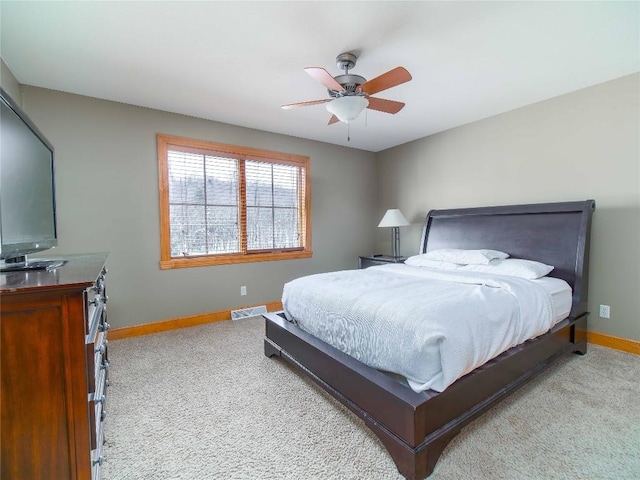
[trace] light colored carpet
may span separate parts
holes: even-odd
[[[389,455],[363,422],[322,390],[280,360],[263,356],[264,321],[260,318],[231,321],[110,342],[111,373],[107,401],[106,439],[103,479],[402,479]],[[464,429],[447,447],[430,479],[640,479],[640,357],[591,345],[586,356],[571,355]]]

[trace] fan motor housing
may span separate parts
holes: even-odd
[[[365,78],[359,75],[349,74],[345,74],[334,77],[337,82],[345,88],[346,92],[340,92],[329,89],[328,91],[330,96],[336,98],[341,96],[345,96],[357,94],[358,87],[366,82]]]

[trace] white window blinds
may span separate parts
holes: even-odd
[[[239,232],[239,201],[238,192],[239,188],[238,159],[169,150],[168,157],[169,195],[171,243],[171,256],[188,256],[239,252],[241,248]]]
[[[168,195],[170,232],[170,257],[181,257],[226,254],[244,254],[300,250],[304,248],[306,220],[305,211],[305,188],[306,174],[304,165],[280,163],[276,160],[237,158],[224,153],[220,155],[168,149],[167,156]]]
[[[304,184],[300,181],[304,176],[304,171],[301,167],[258,161],[246,161],[245,167],[246,189],[247,251],[254,251],[302,248],[302,237],[300,217],[301,200],[304,196]]]

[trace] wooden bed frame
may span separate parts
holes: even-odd
[[[574,291],[570,316],[553,327],[548,333],[510,349],[458,380],[441,393],[430,390],[417,393],[383,373],[367,366],[309,334],[284,319],[282,313],[266,314],[265,356],[279,356],[302,371],[362,419],[380,440],[392,457],[400,473],[408,479],[421,479],[431,474],[439,457],[447,445],[463,427],[536,376],[561,357],[573,352],[586,354],[589,236],[594,200],[572,202],[430,211],[425,221],[420,252],[444,248],[488,248],[508,252],[512,257],[536,260],[556,266],[550,275],[566,280]]]

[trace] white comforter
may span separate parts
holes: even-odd
[[[306,331],[368,365],[374,368],[402,375],[414,391],[433,390],[442,391],[457,379],[508,349],[547,331],[554,323],[551,301],[545,290],[534,282],[514,277],[468,272],[443,272],[398,264],[313,275],[299,278],[285,285],[282,298],[285,315]]]

